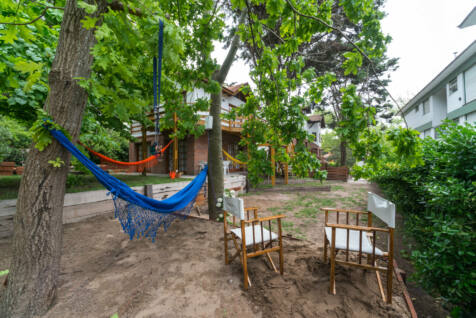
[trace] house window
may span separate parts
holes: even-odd
[[[317,142],[318,141],[317,136],[317,132],[312,132],[312,133],[314,136],[314,141]]]
[[[426,114],[430,112],[430,106],[428,98],[427,100],[423,102],[423,114]]]
[[[448,85],[449,89],[449,95],[453,94],[454,93],[458,90],[457,79],[458,78],[453,78],[455,79],[450,80]]]

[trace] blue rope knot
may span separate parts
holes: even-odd
[[[106,195],[108,195],[106,196],[112,195],[113,200],[115,200],[117,198],[118,194],[118,190],[114,188],[111,188],[109,192],[108,191]]]

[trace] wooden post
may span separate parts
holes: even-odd
[[[271,177],[272,185],[274,188],[276,180],[275,179],[275,150],[272,146],[270,147],[271,157],[272,174]]]
[[[145,125],[143,124],[141,125],[142,141],[142,160],[146,159],[147,155],[147,130]],[[146,166],[144,166],[142,171],[142,175],[145,176],[146,176],[147,172],[146,170]]]
[[[284,166],[284,184],[287,185],[288,183],[288,162],[286,162]],[[288,154],[288,148],[289,148],[287,145],[286,150],[286,154]]]
[[[224,222],[224,241],[225,259],[225,264],[227,264],[229,263],[228,258],[228,244],[227,227],[227,212],[225,211],[223,212]]]
[[[282,218],[278,218],[277,220],[278,224],[278,228],[279,244],[280,247],[279,252],[280,271],[280,274],[283,275],[283,268],[284,264],[283,251],[282,234],[281,219]]]
[[[332,228],[331,244],[330,259],[331,263],[330,282],[330,293],[335,295],[335,257],[336,259],[335,250],[335,249],[336,229],[337,228],[333,227]]]
[[[173,171],[176,172],[177,172],[179,168],[178,161],[178,136],[174,137],[173,150]],[[174,113],[173,117],[174,121],[174,134],[178,133],[177,132],[177,116],[175,112]]]
[[[392,304],[392,292],[393,266],[394,240],[394,229],[390,227],[389,232],[389,239],[390,241],[388,255],[388,260],[387,281],[387,295],[386,300],[388,304]]]
[[[247,260],[247,255],[245,230],[245,224],[244,220],[241,220],[242,243],[242,263],[243,267],[244,283],[244,289],[247,290],[248,288],[248,279]]]

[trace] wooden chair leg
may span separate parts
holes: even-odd
[[[228,253],[228,238],[225,230],[224,241],[225,258],[225,265],[229,264]]]
[[[330,293],[335,295],[336,294],[335,283],[335,260],[336,256],[335,241],[336,228],[334,226],[332,229],[332,239],[331,244],[330,261],[331,265],[330,278]]]
[[[265,253],[266,256],[271,265],[273,270],[277,273],[278,272],[276,267],[269,254],[270,253]]]
[[[278,218],[278,230],[279,248],[280,246],[279,253],[280,270],[280,274],[283,275],[284,271],[284,265],[283,248],[282,233],[281,220],[282,219]]]
[[[326,235],[324,233],[324,263],[327,263],[327,255],[328,243]]]
[[[280,274],[283,275],[284,271],[284,264],[283,249],[282,244],[281,244],[279,252],[280,269]]]
[[[390,259],[387,271],[387,293],[386,302],[389,304],[393,303],[392,302],[392,292],[393,274],[393,263]]]
[[[244,289],[247,290],[248,288],[249,278],[248,278],[247,259],[247,252],[245,238],[244,232],[244,228],[242,226],[242,247],[241,251],[242,257],[242,263],[244,279]]]
[[[382,284],[379,271],[377,269],[375,272],[376,274],[379,290],[383,301],[385,302],[386,300]]]

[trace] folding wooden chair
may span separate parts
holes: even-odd
[[[241,260],[244,278],[244,289],[248,289],[251,284],[248,274],[247,262],[248,258],[256,257],[261,255],[265,255],[275,272],[278,272],[269,254],[272,252],[279,252],[279,260],[280,274],[283,275],[283,250],[281,220],[285,215],[280,215],[268,217],[258,218],[257,208],[250,208],[244,209],[243,199],[239,198],[224,198],[224,236],[225,264],[228,264],[239,255]],[[228,252],[228,240],[232,240],[236,249],[236,253],[230,258]],[[277,225],[278,235],[272,231],[273,221],[277,220]],[[228,220],[228,216],[232,216],[232,222]],[[273,241],[277,241],[277,245],[273,246]],[[233,227],[229,228],[229,221]],[[239,225],[235,224],[238,218]],[[250,219],[250,211],[253,212]]]
[[[328,247],[330,244],[330,264],[331,268],[330,277],[330,292],[335,295],[335,264],[344,265],[348,265],[375,271],[381,295],[383,300],[390,304],[392,301],[392,282],[393,260],[393,245],[395,221],[395,205],[391,202],[384,199],[373,193],[368,192],[368,212],[354,210],[323,208],[321,210],[325,211],[324,259],[327,263],[327,257]],[[382,233],[387,236],[388,250],[386,253],[376,246],[377,233]],[[372,213],[385,223],[387,227],[381,228],[372,226]],[[386,272],[387,276],[387,296],[385,296],[379,272]],[[336,215],[336,223],[329,223],[329,212],[334,212]],[[345,261],[337,259],[338,250],[345,251]],[[357,261],[353,261],[349,259],[350,252],[357,253]],[[366,226],[360,225],[359,220],[365,215],[367,218]],[[378,265],[379,260],[385,260],[388,266],[384,267]],[[364,253],[367,257],[367,264],[362,264],[362,256]],[[355,216],[355,225],[352,225],[350,216]],[[340,213],[343,213],[344,218],[340,218]]]

